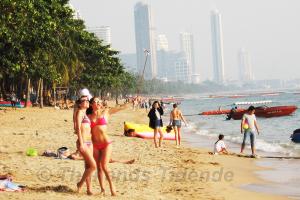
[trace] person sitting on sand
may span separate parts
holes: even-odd
[[[88,195],[92,195],[91,188],[91,178],[92,174],[96,169],[96,163],[93,157],[93,148],[91,138],[91,122],[87,115],[86,114],[86,109],[89,108],[89,104],[88,97],[82,97],[81,99],[80,97],[79,111],[78,109],[75,115],[76,117],[76,124],[74,125],[76,128],[76,133],[78,137],[77,144],[77,148],[80,153],[84,159],[85,163],[85,170],[80,181],[77,184],[77,188],[79,193],[84,183],[85,182],[86,182],[87,188],[87,193]]]
[[[172,125],[174,129],[176,142],[176,147],[178,148],[181,144],[181,121],[183,121],[187,127],[187,123],[183,116],[181,111],[178,108],[177,104],[173,104],[173,109],[170,114],[170,124],[168,125]]]
[[[153,129],[154,131],[154,140],[155,148],[161,147],[162,142],[163,138],[163,133],[161,129],[162,126],[163,128],[163,124],[161,116],[162,116],[164,112],[162,107],[160,105],[158,101],[154,101],[152,105],[152,107],[148,114],[149,120],[149,127]],[[160,135],[159,141],[159,145],[157,145],[157,133],[161,134]]]
[[[214,147],[214,154],[228,154],[228,152],[226,148],[226,146],[223,140],[224,139],[224,135],[222,134],[221,133],[218,137],[218,140],[215,142]]]
[[[111,141],[108,136],[107,131],[107,127],[109,115],[114,113],[121,109],[114,109],[104,108],[101,100],[97,97],[93,97],[90,101],[90,107],[87,112],[91,122],[91,127],[92,139],[94,150],[94,158],[96,161],[97,166],[98,178],[101,189],[101,193],[105,195],[104,182],[104,174],[110,186],[111,195],[116,197],[116,191],[112,182],[112,179],[108,168],[108,164],[111,159],[112,148]]]

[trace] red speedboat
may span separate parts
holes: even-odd
[[[291,106],[277,106],[269,107],[264,104],[268,104],[273,102],[269,100],[268,100],[266,101],[245,102],[237,102],[231,105],[232,108],[236,108],[237,109],[231,109],[221,110],[219,107],[219,110],[215,110],[207,111],[200,113],[200,115],[218,115],[227,114],[229,119],[234,118],[232,119],[238,120],[242,118],[243,114],[247,112],[247,108],[237,108],[242,105],[255,105],[259,104],[259,106],[256,106],[255,113],[256,117],[263,117],[267,118],[274,117],[286,116],[291,114],[295,112],[297,108],[297,107],[293,105]]]
[[[296,111],[297,107],[295,106],[278,106],[270,107],[264,106],[260,106],[255,108],[255,115],[258,117],[263,117],[268,118],[273,117],[277,117],[290,115]],[[245,110],[237,110],[237,111],[232,113],[231,116],[233,119],[237,120],[242,119],[244,113],[245,114],[247,111],[247,109],[243,109]]]

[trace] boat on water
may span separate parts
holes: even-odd
[[[231,119],[237,120],[242,119],[243,115],[247,112],[247,108],[241,108],[241,106],[246,105],[260,105],[255,107],[255,115],[258,117],[262,117],[267,118],[285,116],[290,115],[296,111],[297,110],[297,106],[292,105],[284,106],[267,106],[267,104],[271,104],[273,102],[269,100],[268,101],[264,101],[244,102],[235,102],[235,103],[231,105],[232,109],[222,110],[216,110],[208,111],[200,113],[202,115],[215,115],[226,114],[228,115],[227,119]]]
[[[163,97],[159,100],[165,104],[175,104],[173,103],[179,104],[185,99],[181,97]]]
[[[255,113],[256,117],[263,117],[265,118],[278,117],[291,115],[293,113],[297,110],[297,106],[292,105],[282,106],[267,106],[267,104],[271,104],[273,102],[271,101],[258,101],[256,102],[236,102],[235,104],[236,106],[247,105],[255,105],[260,104],[260,105],[255,107]],[[243,108],[245,109],[239,109],[235,111],[229,113],[231,118],[235,120],[237,120],[242,119],[243,115],[247,112],[247,108]]]

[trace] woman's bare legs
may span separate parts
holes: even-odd
[[[180,143],[178,143],[180,147],[181,143],[181,128],[178,127],[177,129],[178,133],[178,142]]]
[[[87,184],[87,192],[88,194],[92,194],[90,190],[91,182],[90,180],[93,172],[96,170],[96,163],[93,157],[93,153],[92,155],[93,149],[87,146],[86,146],[84,151],[82,152],[80,152],[83,157],[85,161],[85,165],[86,167],[81,179],[77,184],[77,190],[79,193],[85,181]]]
[[[176,147],[178,147],[179,142],[179,138],[177,126],[173,126],[174,131],[175,133]]]
[[[102,169],[101,168],[101,163],[100,165],[101,159],[100,161],[101,153],[99,150],[95,149],[94,152],[94,159],[96,160],[97,168],[97,175],[99,183],[101,189],[101,193],[104,195],[105,195],[104,182],[104,174]]]
[[[157,141],[157,136],[158,128],[155,128],[154,131],[154,140],[155,148],[158,148]]]
[[[163,134],[161,129],[159,126],[158,131],[160,135],[159,142],[159,147],[161,147],[162,142],[163,138]]]
[[[112,147],[111,145],[108,145],[105,149],[101,150],[100,164],[101,168],[99,169],[103,170],[104,173],[109,183],[111,194],[112,196],[116,196],[116,192],[109,172],[108,165],[109,162],[111,157]]]

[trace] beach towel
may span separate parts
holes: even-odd
[[[11,180],[7,179],[3,179],[5,180],[0,180],[0,191],[13,191],[11,192],[19,191],[23,191],[24,186],[22,186],[18,184],[11,182]]]

